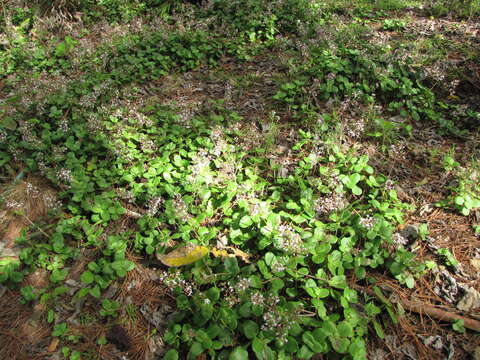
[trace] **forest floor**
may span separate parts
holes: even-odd
[[[480,359],[480,11],[475,6],[451,8],[444,2],[349,1],[217,1],[200,6],[171,2],[149,9],[150,1],[113,1],[97,6],[55,1],[52,10],[11,0],[4,3],[0,34],[0,235],[0,359],[338,359]],[[268,311],[276,316],[277,324],[268,318]],[[325,324],[335,324],[331,334]]]

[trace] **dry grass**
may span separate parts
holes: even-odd
[[[45,359],[45,350],[49,340],[50,330],[43,322],[34,319],[38,316],[38,310],[27,305],[22,305],[20,302],[21,295],[17,292],[9,292],[0,298],[0,359],[19,360],[26,360]]]
[[[61,19],[68,21],[74,19],[76,14],[81,8],[81,0],[34,0],[33,3],[39,5],[44,14],[52,14]]]
[[[3,234],[3,238],[8,242],[8,246],[13,246],[14,241],[20,234],[24,227],[32,225],[37,221],[46,217],[49,211],[58,208],[59,204],[56,191],[44,180],[40,178],[30,176],[22,180],[4,185],[0,189],[0,234]]]

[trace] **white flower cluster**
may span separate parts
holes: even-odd
[[[315,201],[314,208],[318,215],[325,215],[337,210],[340,210],[346,207],[348,203],[343,194],[344,193],[332,192],[329,197],[320,198]]]
[[[279,249],[283,251],[288,253],[299,254],[305,252],[304,244],[300,236],[291,226],[282,224],[278,228],[279,233],[279,237],[275,240],[274,245]]]
[[[54,194],[51,192],[47,191],[42,194],[42,199],[46,208],[49,209],[53,210],[57,210],[61,208],[62,204],[62,202],[56,198]]]
[[[127,190],[123,188],[115,189],[118,196],[122,199],[127,201],[130,203],[134,203],[135,199],[135,195],[130,191]]]
[[[69,128],[70,128],[69,123],[68,117],[67,116],[63,116],[65,117],[62,117],[59,123],[59,129],[63,132],[65,133],[68,132]]]
[[[258,291],[257,291],[253,293],[252,292],[250,299],[250,300],[253,305],[260,306],[264,306],[265,304],[265,298],[263,294]]]
[[[375,224],[375,218],[369,215],[360,218],[359,222],[363,227],[367,229],[371,229]]]
[[[86,124],[88,129],[91,133],[96,133],[102,131],[104,127],[100,118],[97,113],[91,113],[87,116],[86,120]]]
[[[222,293],[224,294],[224,298],[227,303],[231,308],[240,302],[240,298],[237,293],[237,290],[233,285],[229,284],[230,285],[226,285],[222,286]]]
[[[161,205],[163,204],[164,200],[160,195],[149,200],[148,204],[147,205],[148,208],[147,213],[148,216],[154,216],[158,211]]]
[[[2,143],[6,142],[7,138],[7,134],[4,130],[0,129],[0,143]]]
[[[281,272],[285,270],[286,270],[286,266],[283,261],[279,260],[281,261],[277,261],[271,265],[271,268],[272,272]]]
[[[250,289],[251,284],[250,280],[247,278],[242,278],[237,282],[236,286],[237,290],[241,292],[246,291],[249,287]]]
[[[355,139],[361,137],[365,129],[365,121],[360,118],[353,121],[351,121],[347,122],[346,126],[345,133],[349,138]]]
[[[57,175],[58,179],[64,183],[69,184],[73,181],[73,177],[70,170],[68,169],[63,168],[57,172]]]
[[[394,184],[392,180],[388,179],[385,183],[384,186],[387,191],[395,190],[394,189]]]
[[[187,280],[183,279],[180,271],[173,273],[169,273],[166,271],[159,271],[158,276],[158,280],[168,287],[169,289],[174,290],[177,288],[180,288],[186,296],[192,296],[195,288],[193,284]]]
[[[33,198],[37,198],[41,195],[40,190],[36,186],[29,182],[26,182],[26,192],[28,197]]]
[[[218,157],[219,156],[225,151],[228,146],[223,137],[223,131],[220,126],[216,126],[212,131],[210,137],[215,146],[213,150],[211,150],[211,152],[214,156]]]
[[[286,343],[288,333],[290,329],[290,324],[295,323],[294,318],[296,318],[297,314],[295,311],[291,312],[287,312],[283,309],[278,307],[273,306],[271,309],[263,314],[263,323],[261,327],[261,331],[270,331],[274,332],[277,339],[280,343]]]
[[[268,215],[271,212],[270,207],[268,203],[264,201],[258,201],[250,205],[250,212],[251,216],[259,216],[263,217]]]
[[[52,150],[52,157],[58,161],[59,161],[63,160],[68,150],[66,147],[67,146],[59,145],[58,146],[54,146]]]
[[[188,220],[192,218],[192,216],[188,211],[188,207],[180,195],[176,195],[174,199],[173,200],[173,205],[175,209],[177,217],[183,221],[183,222],[187,222]]]
[[[17,210],[21,209],[24,205],[25,204],[20,203],[13,199],[11,199],[6,201],[5,206],[8,209]]]
[[[405,152],[406,148],[405,144],[401,143],[396,143],[398,144],[392,144],[390,147],[389,152],[391,156],[395,156],[404,159],[405,157]]]
[[[93,109],[97,103],[97,99],[103,95],[107,90],[113,88],[113,81],[109,79],[108,79],[93,88],[93,91],[80,97],[79,101],[79,105],[83,107],[84,108]]]
[[[27,122],[21,122],[19,129],[22,134],[22,140],[34,146],[36,146],[41,147],[42,143],[34,133],[34,129],[35,125],[31,123]]]
[[[405,246],[407,245],[409,241],[399,233],[397,232],[395,232],[392,236],[392,240],[395,246],[396,245],[397,247],[401,246]]]

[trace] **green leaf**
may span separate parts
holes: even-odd
[[[368,302],[364,307],[364,309],[367,315],[371,317],[375,316],[379,314],[380,314],[381,310],[380,308],[376,306],[373,302]]]
[[[249,360],[248,356],[248,352],[243,348],[239,346],[237,346],[230,354],[228,358],[228,360]]]
[[[193,359],[203,353],[204,350],[200,342],[193,342],[193,344],[191,345],[188,357]]]
[[[56,337],[64,335],[67,332],[68,328],[66,323],[64,322],[62,323],[61,323],[54,325],[54,329],[52,333],[52,336]]]
[[[360,187],[356,186],[354,186],[353,188],[352,186],[352,190],[351,188],[353,194],[358,196],[362,194],[362,189]]]
[[[321,353],[326,351],[326,348],[325,343],[322,343],[316,340],[314,336],[310,331],[307,331],[303,333],[302,338],[303,342],[315,353]]]
[[[214,309],[212,304],[208,304],[202,303],[199,308],[199,311],[196,311],[193,316],[193,320],[196,325],[200,327],[201,326],[202,326],[212,317]]]
[[[291,354],[295,354],[298,352],[299,346],[298,348],[298,343],[294,337],[290,336],[287,337],[287,342],[285,346],[285,350],[289,353]]]
[[[272,280],[270,284],[270,291],[275,292],[275,293],[282,289],[283,288],[285,284],[283,280],[279,278],[276,278]]]
[[[231,309],[229,308],[221,307],[218,313],[218,317],[221,323],[222,323],[232,330],[236,329],[238,324],[237,319],[236,313]]]
[[[101,293],[99,285],[95,285],[89,292],[93,297],[98,298],[100,297]]]
[[[50,323],[52,323],[55,319],[55,313],[51,308],[48,312],[47,318],[47,322]]]
[[[254,352],[258,360],[275,360],[273,351],[271,349],[266,343],[265,340],[259,338],[255,338],[252,343],[252,349]]]
[[[460,333],[465,333],[464,320],[460,319],[458,319],[454,321],[452,325],[453,330]]]
[[[234,257],[229,257],[224,260],[224,262],[225,270],[229,273],[233,275],[234,275],[238,274],[240,270],[239,268],[237,259]]]
[[[344,291],[343,295],[346,300],[351,303],[357,303],[358,301],[358,295],[356,291],[347,287],[347,288],[344,289]]]
[[[165,354],[163,358],[163,360],[177,360],[179,359],[179,355],[177,350],[173,349],[169,349]]]
[[[60,42],[55,49],[55,56],[59,57],[63,57],[66,53],[67,49],[66,43],[64,42]]]
[[[355,185],[360,181],[361,177],[361,175],[357,173],[353,173],[355,174],[351,174],[348,179],[349,181],[349,185],[353,187]]]
[[[259,327],[257,323],[251,320],[245,320],[241,325],[241,329],[243,333],[247,338],[251,340],[255,338],[257,336],[259,329]]]
[[[214,303],[215,303],[219,300],[220,296],[220,290],[216,287],[211,287],[211,288],[207,290],[205,294],[208,299]]]
[[[347,353],[350,343],[349,339],[341,337],[329,337],[329,339],[331,343],[334,350],[338,353],[343,354]]]
[[[353,337],[354,335],[354,330],[351,324],[345,321],[341,321],[337,327],[338,333],[343,337]]]
[[[70,356],[69,360],[80,360],[81,358],[81,352],[77,350],[75,350],[75,352],[74,350]]]
[[[377,335],[380,339],[384,339],[385,337],[385,335],[382,326],[376,320],[372,320],[372,321],[375,331]]]
[[[37,295],[35,294],[33,286],[29,285],[30,286],[25,286],[20,289],[20,292],[24,300],[27,302],[34,300],[37,298]]]
[[[350,345],[348,349],[349,354],[351,355],[353,359],[360,360],[366,360],[367,359],[366,352],[366,348],[364,340],[361,338],[357,337],[352,340]]]
[[[336,288],[343,289],[347,287],[346,279],[345,275],[338,275],[333,277],[328,281],[328,283],[329,285]]]
[[[81,281],[86,284],[91,284],[94,280],[94,274],[91,272],[87,270],[88,271],[83,272],[80,278]]]
[[[311,279],[309,279],[305,282],[305,286],[304,288],[307,293],[313,298],[323,298],[329,295],[329,291],[328,289],[318,288],[317,284],[316,284],[315,280]]]
[[[50,275],[50,280],[51,282],[56,283],[64,280],[68,273],[68,270],[64,269],[55,269],[54,271],[53,269],[51,276]]]
[[[239,226],[242,228],[246,228],[250,227],[253,223],[253,221],[250,216],[246,215],[242,217],[239,223]]]
[[[265,259],[265,263],[270,267],[276,263],[277,261],[276,257],[273,253],[269,252],[267,252],[264,256]]]
[[[325,306],[323,301],[319,299],[312,299],[312,305],[314,305],[317,311],[318,316],[322,319],[324,319],[327,315],[327,310]]]
[[[303,345],[300,349],[297,354],[296,354],[299,359],[310,359],[314,354],[308,347],[307,345]]]

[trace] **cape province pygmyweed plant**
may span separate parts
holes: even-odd
[[[102,118],[105,136],[76,144],[81,147],[104,146],[90,160],[64,158],[72,172],[67,176],[56,176],[65,189],[64,197],[71,215],[59,221],[53,234],[47,243],[23,241],[28,245],[21,253],[23,265],[40,266],[52,271],[51,282],[59,285],[38,295],[48,304],[68,289],[60,284],[68,273],[64,268],[77,253],[76,240],[84,246],[98,248],[98,259],[89,263],[81,278],[84,286],[75,296],[100,298],[103,291],[118,277],[122,277],[135,265],[124,258],[127,247],[150,254],[163,248],[170,239],[207,246],[235,245],[252,256],[251,264],[232,258],[206,258],[176,272],[167,282],[176,296],[178,310],[164,338],[168,345],[177,349],[188,349],[188,359],[205,352],[216,358],[248,359],[247,348],[259,358],[308,358],[317,353],[345,353],[358,360],[365,357],[365,338],[371,324],[381,335],[381,326],[376,317],[386,305],[361,297],[351,285],[355,281],[365,281],[368,269],[387,269],[402,282],[413,286],[412,268],[412,254],[402,250],[392,250],[390,243],[395,224],[401,221],[403,207],[385,177],[375,174],[366,156],[358,157],[343,153],[334,146],[329,150],[322,151],[311,133],[300,131],[294,148],[296,161],[290,165],[287,176],[276,177],[273,170],[280,165],[235,145],[242,135],[236,127],[240,119],[234,113],[212,114],[191,119],[189,128],[179,124],[179,117],[164,107],[145,108],[145,114],[135,119],[127,117],[120,111]],[[128,201],[146,208],[145,215],[138,220],[139,230],[101,236],[107,226],[122,215]],[[24,268],[11,271],[9,280],[15,281]],[[109,304],[103,306],[102,315],[114,315]],[[166,354],[167,359],[177,358],[177,350],[172,349]],[[36,296],[25,290],[28,301]]]
[[[71,289],[64,284],[71,266],[86,248],[95,253],[80,277],[82,287],[75,292],[74,299],[98,299],[100,317],[107,319],[117,318],[122,311],[121,303],[101,298],[108,287],[136,266],[127,257],[127,249],[148,258],[169,251],[172,243],[179,247],[189,244],[220,250],[232,245],[248,256],[230,257],[207,255],[190,265],[159,270],[161,280],[175,296],[177,308],[163,337],[169,349],[163,359],[195,359],[203,353],[214,359],[308,359],[317,354],[346,359],[365,359],[368,333],[383,337],[381,312],[387,311],[392,322],[397,320],[392,306],[375,286],[376,300],[358,291],[358,286],[374,283],[374,272],[389,273],[402,284],[413,288],[416,279],[427,267],[414,261],[414,254],[404,249],[395,230],[408,206],[398,199],[391,180],[373,169],[367,156],[343,149],[328,133],[335,128],[335,113],[325,113],[322,104],[330,99],[367,105],[377,104],[385,107],[388,114],[420,121],[433,121],[451,132],[457,131],[446,114],[449,105],[439,102],[406,63],[390,62],[386,52],[372,57],[371,48],[359,49],[314,42],[306,51],[285,40],[285,33],[307,37],[332,20],[335,14],[304,0],[287,0],[273,6],[265,1],[218,1],[211,7],[197,10],[201,23],[181,31],[161,30],[127,36],[88,54],[79,66],[82,75],[43,95],[41,89],[31,89],[38,97],[19,94],[1,102],[0,165],[3,174],[13,173],[14,163],[21,164],[25,173],[39,174],[61,189],[62,210],[53,213],[59,220],[34,239],[23,233],[17,242],[22,245],[20,261],[4,260],[0,263],[0,282],[12,286],[21,282],[24,275],[40,267],[50,272],[50,285],[40,290],[27,285],[20,290],[25,302],[40,301],[49,308],[47,322],[54,324],[54,335],[66,343],[80,340],[68,335],[68,323],[55,321],[54,302],[67,298]],[[298,60],[289,62],[291,79],[281,80],[273,100],[281,109],[291,111],[296,122],[289,156],[271,156],[272,143],[266,146],[261,136],[244,147],[246,120],[216,99],[196,114],[186,115],[176,107],[150,101],[133,105],[136,95],[130,87],[205,65],[215,66],[225,56],[244,61],[263,49],[281,44]],[[68,36],[48,50],[35,43],[33,57],[24,45],[34,18],[31,12],[18,13],[19,42],[1,52],[2,76],[13,74],[22,80],[21,70],[69,74],[78,41]],[[120,219],[133,207],[140,215],[131,229],[116,229]],[[123,8],[114,0],[103,3],[113,14]],[[320,116],[326,121],[319,130],[307,121]],[[461,183],[458,193],[470,193],[471,183]],[[78,358],[81,354],[64,350],[64,357]],[[148,7],[148,2],[138,2],[135,12]],[[454,198],[462,211],[471,205]],[[400,128],[408,134],[411,128],[403,123]]]

